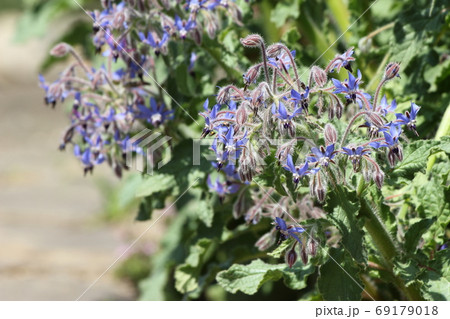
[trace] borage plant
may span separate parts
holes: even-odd
[[[253,34],[241,39],[242,46],[253,48],[245,51],[237,43],[241,19],[245,20],[243,1],[155,1],[150,5],[143,1],[103,2],[103,11],[92,11],[95,49],[104,56],[105,63],[97,68],[89,67],[70,45],[62,42],[51,51],[56,57],[71,53],[76,60],[50,85],[41,77],[47,105],[73,96],[71,124],[63,138],[61,149],[72,143],[86,173],[102,162],[108,162],[119,177],[127,166],[126,158],[134,154],[147,155],[148,166],[152,167],[164,157],[162,148],[150,154],[140,142],[149,135],[135,135],[144,128],[171,137],[166,151],[172,154],[172,160],[150,174],[130,177],[133,194],[141,198],[137,220],[151,219],[153,210],[176,207],[176,214],[169,218],[159,251],[149,259],[151,274],[140,283],[141,299],[235,299],[242,293],[264,299],[343,300],[446,299],[445,285],[449,259],[445,233],[449,217],[448,156],[450,145],[449,137],[433,140],[419,140],[421,117],[427,106],[414,100],[403,103],[407,98],[384,88],[400,80],[402,62],[381,62],[382,77],[374,77],[365,63],[360,64],[353,47],[335,57],[325,66],[299,67],[296,52],[281,42],[267,46],[260,35]],[[250,66],[244,54],[258,49],[261,60]],[[237,82],[235,67],[247,66],[240,86]],[[364,81],[378,84],[374,90],[365,90]],[[214,98],[215,84],[220,86]],[[206,144],[211,150],[199,147]]]

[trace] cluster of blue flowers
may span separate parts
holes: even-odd
[[[70,54],[75,58],[76,62],[67,67],[53,83],[46,82],[43,76],[39,76],[40,85],[45,91],[45,104],[54,106],[59,102],[63,102],[68,98],[74,99],[70,116],[71,124],[64,134],[60,149],[65,149],[67,144],[73,144],[75,156],[81,160],[85,173],[92,172],[95,166],[105,162],[110,164],[119,177],[125,168],[125,155],[130,149],[127,143],[136,131],[145,128],[157,129],[173,117],[173,110],[167,107],[163,101],[162,92],[151,87],[145,77],[155,73],[155,62],[159,54],[167,54],[168,42],[173,41],[184,41],[188,36],[200,44],[205,29],[210,37],[214,37],[219,25],[220,11],[224,11],[240,24],[240,10],[233,1],[214,0],[204,1],[162,1],[162,6],[143,1],[117,1],[101,0],[102,9],[90,12],[93,23],[93,42],[97,53],[101,53],[105,60],[105,64],[96,69],[89,66],[68,43],[60,43],[51,50],[52,55],[60,57]],[[189,62],[189,71],[193,69],[197,56],[195,52],[191,52]],[[131,150],[138,153],[143,151],[134,144]]]
[[[372,153],[379,149],[387,148],[387,160],[392,167],[403,158],[401,140],[405,127],[416,134],[416,118],[420,107],[412,102],[410,113],[395,113],[397,105],[395,99],[389,104],[385,95],[378,104],[378,95],[386,82],[399,76],[399,63],[389,63],[374,96],[362,89],[362,75],[359,69],[354,76],[351,64],[355,61],[353,48],[334,58],[325,69],[315,66],[311,68],[308,84],[300,80],[294,60],[295,53],[279,42],[267,47],[259,35],[252,35],[240,40],[244,46],[260,48],[263,61],[249,68],[243,76],[243,88],[231,85],[220,88],[216,97],[217,102],[210,110],[208,99],[204,105],[204,111],[200,114],[206,119],[202,137],[215,136],[211,147],[218,160],[212,165],[225,173],[224,185],[218,179],[215,185],[209,183],[210,190],[218,193],[221,198],[238,190],[236,186],[252,183],[252,178],[275,168],[260,165],[268,155],[274,154],[296,187],[308,176],[309,180],[310,195],[322,202],[326,199],[327,187],[343,181],[338,179],[345,175],[337,161],[350,161],[355,173],[361,173],[367,182],[372,180],[380,189],[383,185],[384,173]],[[276,230],[280,232],[283,240],[291,236],[302,248],[302,259],[314,249],[306,249],[297,234],[302,232],[301,228],[286,225],[282,218],[285,212],[274,209],[265,216],[275,220]],[[335,117],[341,122],[348,121],[342,137],[338,142],[338,132],[331,122]],[[329,75],[342,69],[348,69],[348,78],[342,82],[334,78],[329,79]],[[255,208],[246,212],[246,222],[258,222],[260,214],[255,214]],[[330,121],[323,127],[318,120],[327,107]],[[367,135],[360,135],[353,125],[360,120],[364,120],[360,128],[367,128]],[[286,255],[289,266],[297,259],[293,247]],[[264,206],[263,200],[259,196],[254,203],[257,208]],[[285,200],[285,211],[289,211],[289,205],[296,202]],[[232,183],[234,189],[230,192],[223,186]],[[268,247],[259,240],[258,246]],[[346,142],[352,131],[352,141]],[[314,108],[310,107],[312,101],[316,103]],[[300,165],[294,164],[295,157]],[[264,200],[271,201],[266,195]],[[393,114],[396,118],[388,119]],[[288,188],[287,184],[281,187]]]

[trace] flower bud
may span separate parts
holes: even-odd
[[[384,179],[384,174],[382,170],[378,168],[378,169],[375,170],[373,174],[373,179],[375,182],[378,188],[381,189],[383,185]]]
[[[270,232],[265,234],[260,238],[258,240],[255,244],[255,245],[260,251],[264,251],[271,247],[275,242],[275,236]]]
[[[395,76],[400,77],[399,73],[400,67],[400,63],[390,62],[387,66],[385,70],[384,78],[387,80],[393,79]]]
[[[255,83],[260,73],[261,64],[259,64],[249,68],[246,73],[243,74],[243,76],[244,84],[247,86],[253,83]]]
[[[294,247],[287,252],[286,252],[285,256],[285,260],[287,264],[291,269],[293,265],[294,265],[297,260],[298,256],[295,250],[295,244]]]
[[[62,57],[69,53],[71,49],[71,47],[69,44],[62,42],[53,47],[50,52],[51,55],[57,57]]]
[[[274,58],[278,56],[280,53],[282,49],[282,45],[278,43],[276,43],[269,46],[266,51],[268,57]]]
[[[382,118],[379,114],[374,112],[370,112],[367,116],[368,122],[379,128],[384,126],[384,122]]]
[[[214,39],[218,28],[217,22],[212,19],[208,19],[207,21],[206,28],[208,35],[210,39]]]
[[[244,125],[247,122],[248,116],[245,103],[246,104],[248,104],[248,103],[246,100],[245,102],[241,104],[241,105],[236,112],[236,124],[242,126],[240,125]]]
[[[319,67],[315,66],[313,66],[311,70],[311,73],[314,80],[318,87],[323,87],[326,85],[327,79],[327,75],[325,71]]]
[[[311,256],[315,256],[317,253],[317,243],[315,239],[311,237],[310,238],[307,244],[308,251]]]
[[[243,45],[247,47],[258,47],[262,45],[263,44],[263,40],[261,36],[257,34],[252,34],[244,38],[241,38],[240,41],[242,44]]]
[[[305,246],[302,246],[301,252],[301,256],[302,262],[306,265],[308,262],[308,256]]]
[[[337,132],[335,128],[332,124],[328,123],[325,125],[324,132],[325,143],[327,146],[337,142]]]
[[[228,86],[221,88],[219,91],[216,99],[218,104],[224,104],[231,100],[230,99],[229,86]]]
[[[202,41],[202,34],[199,30],[199,28],[195,28],[195,30],[194,28],[192,32],[192,36],[194,40],[194,41],[197,45],[201,45]]]

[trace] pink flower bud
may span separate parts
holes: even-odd
[[[306,251],[305,246],[302,246],[301,252],[301,256],[302,262],[306,265],[308,262],[308,255]]]
[[[247,86],[255,82],[260,72],[261,64],[259,64],[249,68],[246,73],[243,74],[244,84]]]
[[[255,245],[260,251],[264,251],[271,247],[275,242],[275,236],[270,232],[265,234],[260,238],[258,240],[255,244]]]
[[[367,117],[369,122],[375,126],[380,128],[384,126],[384,122],[381,116],[377,113],[371,112]]]
[[[71,49],[71,47],[69,44],[62,42],[53,47],[50,52],[51,55],[57,57],[62,57],[69,53]]]
[[[227,103],[230,99],[230,95],[229,90],[230,90],[229,86],[228,86],[221,88],[219,91],[216,99],[218,104],[223,104]]]
[[[316,84],[320,87],[322,87],[326,85],[327,79],[327,74],[324,70],[319,67],[315,66],[313,66],[311,70],[311,73],[314,80]]]
[[[325,126],[324,130],[324,134],[325,142],[327,146],[333,144],[337,142],[337,132],[335,128],[332,124],[328,123]]]
[[[298,256],[294,248],[296,247],[294,246],[293,248],[288,251],[285,255],[285,259],[287,264],[288,264],[289,268],[293,268],[292,267],[295,263],[297,260]]]
[[[276,43],[269,46],[266,51],[268,57],[273,57],[273,58],[279,55],[282,49],[282,45],[278,43]]]
[[[315,239],[311,237],[307,244],[308,248],[307,246],[310,255],[315,256],[317,253],[317,243]]]
[[[380,169],[378,169],[374,171],[373,175],[373,179],[378,188],[381,189],[383,185],[384,179],[384,174],[382,170]]]
[[[395,76],[400,77],[399,73],[400,67],[400,63],[390,62],[387,66],[385,70],[384,78],[387,80],[393,79]]]
[[[241,38],[240,41],[242,44],[243,45],[247,47],[258,47],[262,45],[263,44],[263,40],[260,35],[256,34],[252,34],[244,38]]]
[[[246,109],[245,104],[241,104],[241,105],[236,112],[236,123],[239,125],[243,125],[247,122],[248,116]]]

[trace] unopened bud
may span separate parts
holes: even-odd
[[[315,66],[313,66],[311,70],[311,73],[314,80],[318,87],[322,87],[326,85],[327,79],[327,75],[325,71],[319,67]]]
[[[257,34],[252,34],[244,38],[241,38],[240,41],[242,44],[243,45],[247,47],[257,47],[261,46],[262,43],[263,45],[263,40],[261,36]]]
[[[218,26],[215,20],[209,18],[206,27],[206,28],[209,38],[214,39],[216,34],[216,32],[218,28]]]
[[[399,73],[400,67],[400,63],[390,62],[387,66],[385,70],[384,78],[387,80],[393,79],[395,76],[400,77]]]
[[[197,45],[201,45],[202,41],[202,33],[198,30],[200,29],[196,28],[192,31],[192,36],[194,40]]]
[[[223,104],[227,103],[230,99],[229,86],[225,87],[224,87],[219,90],[218,94],[216,99],[218,104]]]
[[[275,236],[270,232],[265,234],[260,238],[258,240],[255,244],[255,245],[260,251],[264,251],[271,247],[275,242]]]
[[[243,76],[244,84],[247,86],[255,82],[258,77],[260,72],[261,64],[259,64],[249,68],[246,73],[243,74]]]
[[[302,262],[306,265],[308,262],[308,255],[306,251],[305,246],[302,246],[301,252],[301,256]]]
[[[69,44],[62,42],[53,47],[50,52],[51,55],[57,57],[62,57],[69,53],[71,49],[71,47]]]
[[[324,130],[324,134],[325,142],[327,146],[332,144],[336,143],[337,139],[337,132],[335,128],[332,124],[328,123],[325,126]]]
[[[317,253],[317,243],[315,239],[311,237],[310,238],[307,244],[308,251],[310,255],[315,256]]]
[[[236,112],[236,124],[242,126],[240,125],[244,125],[247,122],[248,116],[246,109],[246,106],[243,102]]]
[[[379,114],[374,112],[370,112],[367,117],[369,122],[370,123],[379,128],[384,126],[384,122],[382,118]]]
[[[373,175],[373,179],[378,188],[381,189],[383,185],[384,179],[384,174],[382,170],[380,169],[378,169],[374,171]]]
[[[274,58],[279,55],[282,49],[282,45],[278,43],[276,43],[269,46],[266,51],[268,57],[270,57]]]
[[[290,269],[294,265],[297,260],[298,256],[294,248],[296,247],[294,245],[294,247],[287,252],[286,251],[285,258],[286,262]]]

